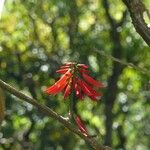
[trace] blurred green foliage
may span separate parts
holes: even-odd
[[[112,53],[113,41],[109,33],[112,29],[107,20],[101,0],[78,0],[74,1],[64,0],[30,0],[26,1],[22,0],[6,0],[4,11],[0,24],[0,78],[14,86],[16,88],[33,97],[38,99],[40,103],[45,104],[57,112],[62,115],[67,116],[69,102],[63,100],[63,95],[61,94],[54,96],[48,96],[43,93],[43,89],[47,86],[51,85],[60,77],[55,72],[64,61],[75,61],[90,65],[91,73],[97,80],[103,81],[106,85],[108,79],[112,72],[112,60],[98,54],[93,50],[96,48],[110,54]],[[85,150],[90,148],[83,140],[75,136],[71,133],[58,122],[40,113],[30,105],[17,99],[15,96],[5,93],[6,99],[6,118],[0,128],[0,150],[20,150],[24,149],[47,150]],[[150,91],[145,87],[150,79],[149,76],[143,75],[141,72],[127,66],[125,66],[117,82],[118,87],[117,96],[113,110],[114,115],[113,122],[112,147],[119,150],[123,149],[132,150],[149,150],[150,144],[148,138],[150,135],[150,110],[149,105]],[[120,35],[120,40],[123,50],[124,59],[150,71],[150,53],[149,49],[135,30],[128,15],[123,25],[117,29]],[[99,135],[96,137],[102,143],[104,142],[105,132],[105,122],[104,101],[104,97],[100,102],[96,103],[85,97],[85,101],[78,101],[78,110],[82,117],[86,123],[90,133]],[[125,6],[118,0],[110,0],[110,11],[111,15],[115,20],[120,21],[122,17]],[[107,87],[103,91],[103,93],[108,90]],[[149,2],[145,0],[145,5]],[[120,141],[124,141],[122,145]]]

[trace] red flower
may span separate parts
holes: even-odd
[[[89,77],[89,73],[88,66],[84,64],[79,64],[72,62],[68,62],[61,66],[59,70],[55,71],[58,72],[56,73],[63,74],[59,80],[53,85],[45,90],[46,93],[51,94],[56,94],[64,90],[64,96],[65,98],[68,97],[71,92],[75,92],[77,98],[82,99],[86,95],[92,99],[92,100],[96,101],[100,99],[102,95],[102,94],[97,92],[94,88],[95,87],[101,88],[105,86],[100,82],[97,81],[90,76]]]
[[[104,87],[104,85],[102,83],[98,82],[91,77],[84,73],[82,73],[82,75],[85,80],[86,81],[90,84],[91,84],[97,87]]]
[[[84,124],[80,117],[81,116],[77,116],[75,119],[76,123],[79,128],[81,132],[87,136],[89,135],[87,129]]]

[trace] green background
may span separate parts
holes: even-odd
[[[74,61],[89,65],[91,74],[94,78],[101,81],[108,86],[104,89],[100,90],[104,95],[100,101],[96,103],[87,98],[83,101],[78,101],[78,110],[86,125],[90,133],[97,135],[96,139],[103,144],[109,145],[117,150],[149,150],[150,144],[148,138],[150,135],[150,109],[149,105],[150,95],[150,89],[148,83],[150,79],[150,49],[142,39],[136,32],[131,22],[129,14],[125,15],[126,7],[120,0],[109,0],[108,15],[107,12],[107,7],[103,0],[6,0],[4,9],[0,23],[0,78],[12,85],[16,88],[38,100],[38,102],[46,105],[62,115],[67,117],[69,100],[64,101],[62,93],[55,96],[48,96],[42,92],[46,87],[52,85],[60,76],[54,72],[66,61]],[[47,117],[39,112],[30,105],[5,92],[6,102],[6,117],[0,127],[0,150],[21,150],[25,149],[32,150],[83,150],[92,149],[83,140],[73,134],[57,121]],[[120,59],[120,60],[130,62],[142,68],[138,70],[119,63],[114,63],[113,59],[100,54],[102,52]],[[147,8],[150,8],[148,1],[144,0]],[[145,13],[145,21],[149,24],[148,18]],[[143,68],[146,73],[141,73]]]

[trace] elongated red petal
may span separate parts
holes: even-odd
[[[55,72],[57,73],[64,74],[65,73],[69,70],[67,69],[60,69]]]
[[[82,80],[78,80],[79,85],[80,85],[82,90],[87,96],[91,96],[92,94],[88,88],[87,88]]]
[[[55,84],[45,90],[46,93],[51,94],[55,91],[58,90],[58,89],[64,81],[65,83],[67,79],[67,78],[68,77],[63,75]]]
[[[89,96],[92,100],[97,101],[99,101],[101,98],[101,96],[97,96],[94,95],[90,96]]]
[[[71,77],[72,73],[71,75],[70,70],[68,70],[55,84],[45,90],[46,93],[51,94],[57,93],[57,92],[62,85],[62,84],[66,82],[67,79]]]
[[[73,88],[77,97],[79,97],[79,91],[77,83],[77,79],[76,76],[73,80]]]
[[[61,66],[60,69],[69,69],[71,67],[69,66],[64,65],[66,66]]]
[[[103,96],[101,95],[103,94],[99,93],[96,91],[90,86],[85,82],[83,80],[83,83],[92,94],[93,95],[99,97]]]
[[[97,93],[93,88],[92,90],[92,86],[91,88],[88,84],[81,80],[79,80],[79,83],[81,87],[83,92],[89,97],[93,100],[96,101],[100,99],[102,95],[101,93]]]
[[[51,91],[56,91],[57,90],[57,86],[55,84],[47,88],[44,92],[49,93],[47,94],[51,94]]]
[[[104,87],[104,85],[100,82],[97,81],[88,75],[84,73],[82,75],[84,79],[84,80],[93,85],[97,87]]]
[[[77,83],[76,84],[75,91],[77,98],[81,98],[81,89]]]
[[[78,83],[78,79],[76,77],[74,82],[75,84],[73,86],[74,90],[75,88],[75,93],[78,99],[79,98],[81,101],[83,99],[84,95],[84,94],[81,89],[80,85]]]
[[[80,117],[81,116],[77,116],[75,120],[81,132],[87,136],[89,135],[87,129],[84,124]]]
[[[57,83],[53,86],[55,86],[55,89],[51,90],[48,91],[47,89],[47,92],[49,94],[56,94],[60,92],[64,89],[67,84],[67,82],[65,81],[61,82],[63,83],[57,84]]]
[[[89,68],[87,65],[83,64],[78,64],[77,66],[82,68],[85,69]]]
[[[68,82],[63,82],[62,84],[58,86],[59,85],[56,85],[57,89],[50,92],[49,93],[49,94],[53,94],[54,95],[60,92],[66,87],[67,83]]]
[[[89,70],[83,69],[79,69],[79,70],[81,74],[84,73],[89,74]]]
[[[64,93],[64,98],[68,97],[69,93],[70,95],[71,90],[71,86],[69,85],[67,85],[67,86]]]
[[[80,96],[81,94],[81,90],[78,84],[77,85],[76,90],[76,94],[77,98],[78,98],[82,97]]]
[[[79,98],[79,100],[85,100],[83,99],[85,95],[82,91],[80,86],[79,89],[79,94],[77,98]]]
[[[78,98],[79,94],[78,88],[77,85],[78,87],[77,83],[74,83],[74,87],[73,85],[75,92],[75,93]]]
[[[56,94],[60,92],[66,87],[67,83],[68,82],[65,82],[63,83],[62,84],[58,89],[57,92],[56,92],[52,94]]]
[[[70,68],[57,82],[54,84],[58,84],[69,78],[72,74],[70,72]]]

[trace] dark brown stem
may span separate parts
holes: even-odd
[[[70,113],[70,119],[72,123],[75,123],[75,118],[74,118],[77,113],[76,106],[76,97],[74,92],[72,89],[72,92],[70,96],[70,105],[69,103],[70,109],[69,107],[70,111],[69,109]]]

